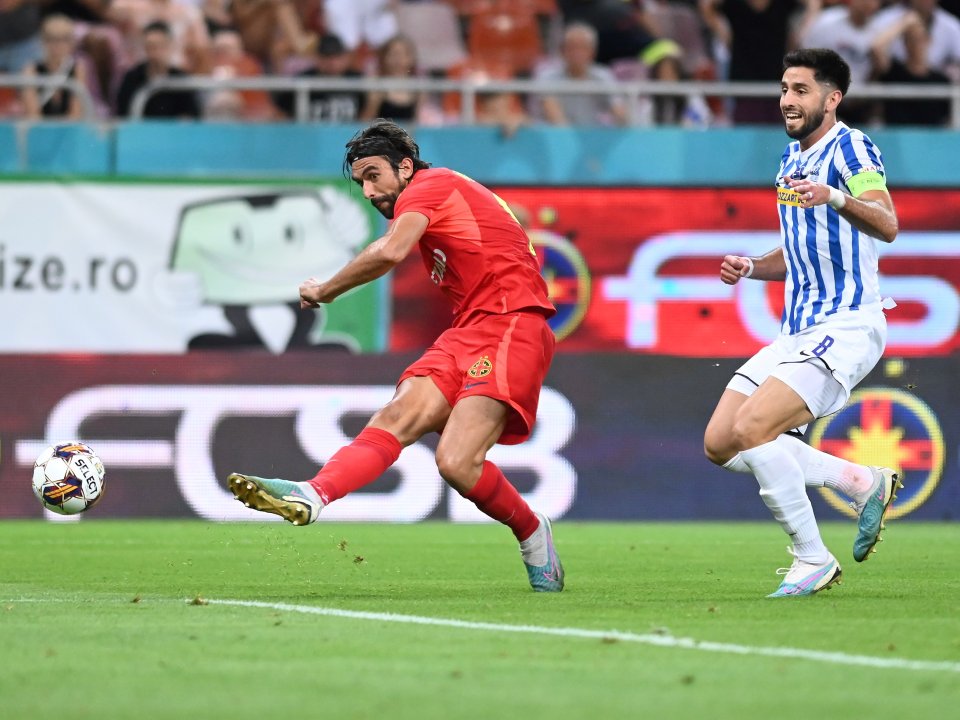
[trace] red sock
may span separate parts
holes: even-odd
[[[364,428],[351,444],[337,451],[309,483],[314,487],[326,505],[375,480],[397,460],[402,449],[400,442],[389,432],[375,428]]]
[[[463,496],[472,501],[480,510],[490,517],[510,527],[518,541],[523,541],[530,537],[539,525],[539,520],[515,488],[505,477],[500,469],[490,461],[485,461],[480,478],[473,489]]]

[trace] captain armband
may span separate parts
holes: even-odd
[[[847,187],[853,197],[857,197],[870,190],[887,190],[884,176],[880,173],[875,171],[869,171],[860,173],[849,178],[846,182]]]

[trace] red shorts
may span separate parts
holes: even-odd
[[[519,444],[530,436],[536,417],[540,391],[553,357],[555,337],[544,316],[533,312],[514,312],[502,315],[484,314],[464,325],[446,330],[424,354],[404,371],[398,384],[410,377],[430,377],[452,407],[462,398],[476,395],[499,399],[511,408],[504,430],[498,442],[502,444]]]

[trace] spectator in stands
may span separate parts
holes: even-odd
[[[41,20],[39,3],[35,0],[0,0],[0,73],[18,73],[26,66],[42,58],[42,47],[40,37]]]
[[[124,35],[127,56],[137,59],[145,53],[143,29],[153,23],[162,22],[170,29],[171,43],[171,63],[191,73],[204,73],[209,71],[210,39],[202,13],[197,7],[186,0],[113,0],[110,10],[110,17]]]
[[[545,67],[536,74],[538,78],[545,81],[569,80],[574,81],[592,81],[610,84],[611,94],[574,94],[542,95],[538,114],[547,122],[554,125],[571,125],[625,124],[627,119],[624,99],[616,95],[616,80],[609,69],[595,62],[598,38],[596,30],[590,25],[578,22],[570,25],[565,29],[561,46],[560,61]]]
[[[651,79],[675,82],[685,76],[682,69],[684,48],[664,33],[667,28],[674,29],[667,19],[668,11],[662,3],[639,0],[559,0],[558,4],[567,23],[578,22],[590,25],[597,33],[596,63],[610,65],[616,76],[631,79]],[[657,96],[652,103],[654,119],[659,122],[678,122],[683,111],[684,98]]]
[[[880,12],[877,21],[885,28],[892,26],[911,10],[917,14],[926,26],[929,37],[927,52],[927,64],[931,69],[944,73],[954,82],[960,82],[960,19],[939,7],[938,0],[906,0],[906,2],[894,5]],[[890,46],[890,53],[892,57],[902,62],[906,61],[905,35],[899,35]]]
[[[395,0],[325,0],[323,7],[325,26],[328,31],[340,37],[348,51],[353,52],[362,46],[374,51],[400,32],[394,8]]]
[[[836,51],[850,66],[852,86],[862,85],[871,81],[873,73],[871,47],[882,29],[877,14],[881,6],[881,0],[849,0],[848,4],[829,7],[820,11],[820,0],[812,0],[808,4],[809,12],[809,23],[804,29],[799,45],[805,48],[827,48]],[[844,101],[838,109],[838,117],[850,125],[859,125],[870,122],[877,113],[875,101],[844,97]]]
[[[74,79],[85,84],[87,80],[84,66],[77,63],[75,53],[76,45],[73,21],[64,15],[49,15],[42,22],[41,36],[44,56],[38,62],[27,65],[23,71],[26,76],[33,77],[41,76],[62,79]],[[25,116],[30,119],[53,118],[76,120],[82,118],[84,109],[77,94],[63,86],[57,87],[25,88],[22,95]]]
[[[801,0],[699,0],[701,14],[708,29],[729,48],[730,59],[727,79],[731,81],[769,82],[769,77],[779,77],[782,73],[783,55],[796,44],[791,35],[791,23],[804,4]],[[782,124],[783,118],[778,105],[765,98],[745,98],[737,99],[734,106],[733,119],[735,123]]]
[[[318,122],[349,123],[359,119],[363,110],[365,98],[363,92],[348,90],[316,90],[309,92],[307,119]],[[297,74],[297,77],[314,78],[362,78],[361,74],[351,68],[351,56],[338,36],[326,33],[319,41],[313,66]],[[275,102],[280,111],[288,118],[296,118],[295,94],[291,92],[275,93]]]
[[[628,2],[621,0],[558,0],[558,6],[566,25],[577,23],[589,25],[596,31],[597,39],[596,62],[606,65],[616,60],[626,58],[635,59],[656,40],[641,21],[642,15]]]
[[[102,112],[106,115],[109,98],[113,97],[121,76],[121,66],[130,63],[132,59],[124,55],[124,35],[111,23],[110,12],[113,0],[42,0],[42,13],[46,16],[63,15],[74,21],[79,64],[85,67],[89,62],[88,86],[95,102],[102,107]]]
[[[271,120],[276,118],[277,113],[269,93],[263,90],[230,90],[224,89],[212,92],[204,99],[204,117],[208,119],[228,120]],[[258,61],[244,50],[239,33],[231,29],[220,29],[213,35],[211,44],[212,54],[211,77],[227,79],[262,76],[263,71]]]
[[[132,102],[137,92],[154,79],[164,77],[185,77],[188,73],[172,64],[173,48],[173,38],[171,29],[165,22],[157,21],[146,26],[143,31],[143,44],[146,60],[127,71],[124,76],[118,93],[117,106],[117,114],[122,117],[130,117]],[[200,114],[200,105],[195,92],[186,90],[165,90],[153,94],[147,101],[143,111],[144,118],[198,118]]]
[[[882,82],[923,85],[950,85],[950,80],[947,75],[931,67],[929,61],[929,49],[931,38],[927,24],[919,14],[912,10],[905,13],[875,39],[872,49],[878,80]],[[950,118],[950,100],[908,100],[900,99],[884,102],[884,120],[891,125],[917,125],[944,126]],[[900,40],[906,53],[903,61],[891,56],[890,46]]]
[[[704,29],[699,15],[690,4],[673,0],[637,0],[643,9],[646,25],[654,36],[666,40],[672,41],[674,47],[682,48],[682,54],[678,55],[683,77],[709,78],[715,78],[712,57],[706,45]]]
[[[404,91],[373,91],[367,95],[364,109],[361,115],[361,120],[368,121],[380,117],[392,120],[402,125],[417,120],[425,100],[423,93]],[[417,73],[417,62],[416,49],[411,39],[398,34],[382,45],[377,54],[378,62],[378,78],[408,78],[415,77]]]
[[[315,52],[319,37],[307,30],[293,0],[230,0],[230,8],[234,25],[241,35],[245,49],[271,72],[278,73],[283,70],[285,60],[291,56],[297,57],[310,55]]]
[[[529,124],[531,120],[519,99],[514,93],[481,93],[477,95],[476,112],[476,121],[478,125],[497,126],[504,138],[512,138],[521,127]]]

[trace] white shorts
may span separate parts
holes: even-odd
[[[839,411],[846,404],[852,390],[877,364],[885,348],[887,333],[886,319],[882,311],[861,311],[839,313],[795,335],[780,335],[773,343],[762,349],[737,370],[727,388],[749,396],[769,377],[776,377],[794,390],[804,401],[811,413],[818,418]]]

